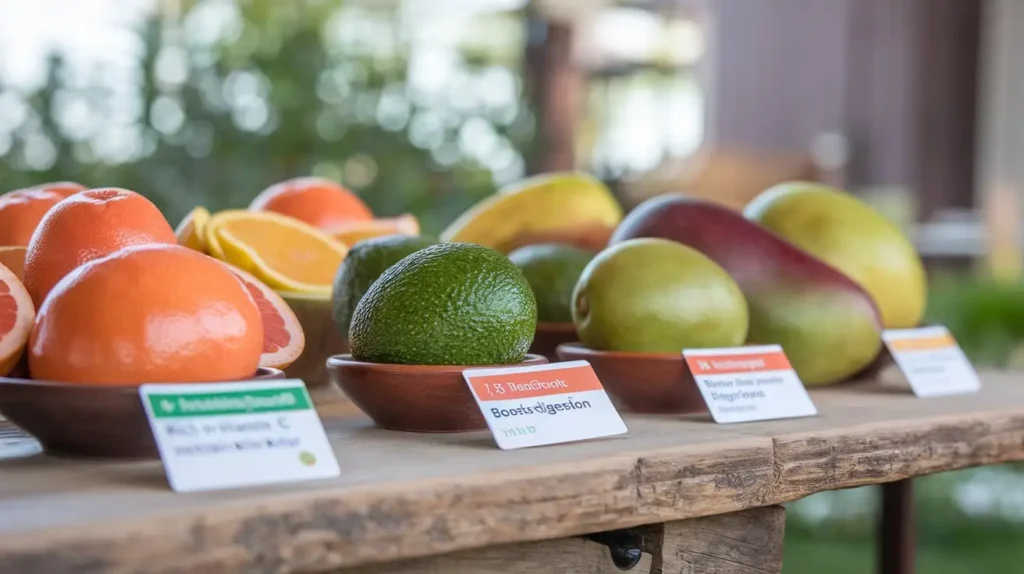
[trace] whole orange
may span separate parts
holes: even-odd
[[[29,341],[29,369],[34,379],[113,385],[126,385],[150,382],[208,382],[247,379],[256,373],[264,344],[260,310],[240,280],[220,262],[186,247],[153,244],[129,247],[84,264],[61,279],[39,310]]]
[[[67,197],[76,193],[87,190],[87,187],[79,183],[71,181],[61,181],[57,182],[48,182],[31,187],[34,189],[49,191],[59,194],[63,197]]]
[[[313,177],[301,177],[283,181],[268,188],[262,192],[251,202],[249,209],[255,211],[271,211],[298,219],[312,226],[325,229],[349,222],[360,221],[369,221],[373,219],[373,213],[358,196],[335,182],[323,178]]]
[[[27,246],[36,228],[49,210],[64,198],[56,192],[32,188],[13,191],[0,195],[0,246]]]
[[[173,230],[156,206],[137,192],[115,188],[103,188],[79,192],[61,201],[46,213],[28,245],[23,274],[25,285],[38,308],[55,284],[79,265],[129,246],[155,243],[176,244],[177,240]]]

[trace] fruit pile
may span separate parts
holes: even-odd
[[[565,322],[576,276],[565,279],[564,268],[579,273],[593,255],[592,251],[605,245],[623,214],[613,195],[601,182],[585,174],[569,173],[535,176],[499,191],[462,215],[441,234],[440,240],[424,237],[380,237],[356,243],[338,271],[333,290],[333,314],[339,330],[349,342],[353,359],[376,363],[477,366],[520,363],[532,344],[538,322]]]
[[[255,375],[260,367],[283,368],[299,357],[305,341],[297,320],[285,302],[261,280],[242,269],[179,245],[174,231],[155,205],[137,192],[115,188],[88,189],[75,183],[56,183],[8,192],[0,196],[0,325],[0,376],[27,376],[40,380],[109,385],[131,385],[146,382],[202,382],[246,379]]]
[[[838,382],[861,372],[879,356],[881,329],[918,325],[926,302],[925,277],[920,258],[898,229],[852,195],[816,184],[790,183],[767,190],[742,212],[682,195],[666,195],[649,200],[626,215],[602,182],[582,173],[554,173],[527,178],[478,203],[435,238],[422,236],[415,216],[377,217],[357,196],[334,182],[309,176],[282,181],[261,192],[247,208],[212,213],[198,206],[173,230],[153,204],[136,192],[120,189],[89,189],[65,181],[0,195],[0,375],[27,370],[34,378],[107,384],[172,381],[214,381],[251,377],[259,367],[285,368],[302,357],[323,366],[328,354],[342,352],[323,331],[311,330],[310,312],[332,323],[330,336],[343,340],[356,360],[380,363],[443,365],[488,365],[521,363],[541,329],[569,326],[569,337],[596,351],[677,354],[681,349],[781,343],[804,382],[810,385]]]
[[[818,184],[795,182],[772,187],[741,211],[674,193],[649,200],[625,216],[606,187],[588,175],[567,173],[532,177],[500,191],[463,214],[436,240],[419,237],[373,239],[356,244],[337,274],[333,292],[335,320],[341,332],[349,338],[355,359],[373,362],[468,365],[520,362],[530,344],[524,331],[562,324],[572,325],[571,336],[596,351],[677,354],[683,349],[778,343],[783,346],[801,379],[810,386],[847,380],[868,368],[880,356],[882,329],[918,326],[926,301],[925,273],[919,256],[897,227],[850,194]],[[532,303],[522,296],[522,278],[534,294]]]

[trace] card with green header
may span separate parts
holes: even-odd
[[[321,422],[303,382],[299,380],[190,384],[147,384],[140,387],[141,398],[172,489],[178,492],[212,490],[327,478],[340,475],[340,470]]]

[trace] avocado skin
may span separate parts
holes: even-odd
[[[529,245],[518,249],[509,254],[509,258],[520,270],[531,286],[537,303],[539,322],[564,323],[572,322],[571,306],[573,290],[581,274],[595,254],[591,251],[566,244],[549,243]]]
[[[366,239],[358,242],[350,249],[335,277],[332,293],[332,317],[343,338],[347,338],[353,313],[358,303],[370,287],[386,270],[406,256],[422,249],[438,243],[437,238],[426,236],[390,235]]]
[[[537,322],[537,307],[530,285],[517,267],[502,253],[479,245],[457,242],[447,242],[425,248],[405,257],[386,271],[371,286],[356,306],[349,331],[351,353],[356,360],[391,364],[458,365],[462,366],[515,364],[523,360],[532,342]]]

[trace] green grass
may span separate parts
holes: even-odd
[[[975,515],[967,514],[956,501],[955,491],[958,485],[981,480],[990,494],[1012,509],[1014,495],[1024,484],[1024,468],[1018,463],[943,473],[919,478],[914,481],[917,548],[917,574],[987,574],[1024,572],[1024,520],[992,513]],[[875,517],[878,491],[876,486],[815,495],[811,497],[831,500],[836,514],[817,523],[798,508],[803,502],[788,505],[783,573],[789,574],[872,574],[876,572]]]
[[[864,541],[845,541],[816,539],[799,536],[786,536],[783,574],[875,574],[875,549],[872,543]],[[960,546],[950,548],[920,545],[917,554],[917,574],[1010,573],[1024,571],[1024,547],[1003,541],[997,544],[976,544],[967,548]]]

